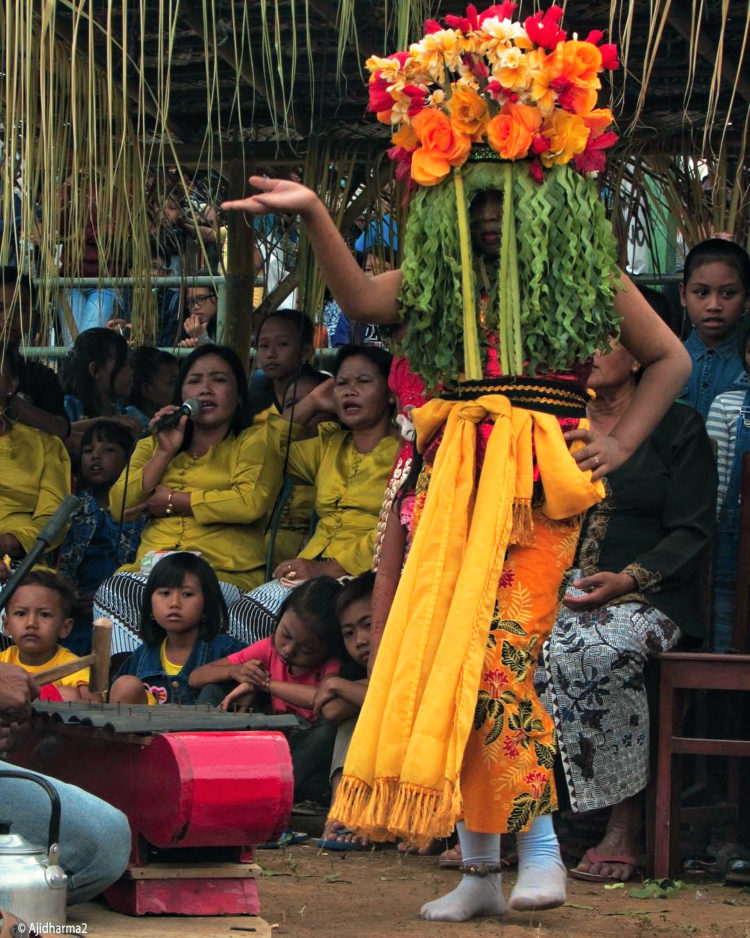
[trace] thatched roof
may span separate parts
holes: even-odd
[[[411,14],[410,40],[419,36],[423,17],[463,12],[464,2],[427,3],[407,0],[395,4],[366,0],[281,0],[274,4],[249,0],[194,0],[175,4],[175,17],[170,25],[166,3],[146,3],[144,21],[136,4],[114,1],[108,27],[102,9],[90,48],[86,21],[69,8],[83,5],[57,3],[56,30],[65,43],[86,53],[91,47],[98,65],[107,68],[108,35],[114,40],[114,81],[121,72],[118,48],[124,38],[129,57],[128,91],[136,101],[142,87],[146,129],[160,134],[164,122],[178,143],[201,144],[210,123],[222,141],[298,141],[314,133],[340,132],[344,137],[388,136],[366,112],[367,92],[362,63],[370,53],[392,52],[401,47],[393,11]],[[702,133],[707,121],[720,128],[729,119],[737,130],[743,123],[750,98],[750,80],[745,69],[748,22],[747,0],[709,0],[640,2],[571,0],[566,6],[564,24],[584,37],[593,28],[603,29],[620,47],[624,67],[613,76],[612,99],[621,131],[630,128],[637,141],[680,149],[685,128]],[[532,13],[535,5],[524,3],[521,12]]]
[[[423,0],[124,0],[6,0],[0,11],[0,55],[5,63],[0,111],[0,192],[17,192],[22,216],[15,228],[38,243],[44,308],[52,310],[60,243],[67,270],[77,275],[83,268],[83,237],[94,204],[98,216],[97,247],[103,273],[117,275],[130,271],[143,280],[133,305],[143,311],[153,307],[149,280],[154,237],[172,193],[185,202],[196,225],[195,204],[217,201],[227,185],[238,194],[250,167],[278,172],[280,159],[301,170],[307,183],[318,188],[341,225],[363,210],[363,196],[377,207],[387,173],[379,162],[388,141],[388,130],[367,113],[366,56],[401,50],[422,34],[424,19],[464,12],[464,3]],[[662,209],[676,217],[689,244],[713,230],[732,231],[745,243],[748,237],[748,188],[744,174],[750,93],[746,68],[750,6],[747,0],[569,0],[562,25],[585,39],[591,29],[603,29],[619,47],[623,65],[600,97],[613,108],[622,139],[611,165],[628,176],[628,187],[608,179],[610,190],[627,195],[626,221],[635,201],[627,194],[657,186],[665,192]],[[299,268],[302,301],[323,290],[302,245]],[[0,256],[8,257],[14,200],[2,199],[4,228]],[[708,171],[715,182],[711,199],[705,199],[700,175]],[[202,173],[202,198],[186,198],[196,192],[195,171]],[[530,15],[540,4],[523,2],[519,16]],[[154,310],[138,317],[154,321]]]

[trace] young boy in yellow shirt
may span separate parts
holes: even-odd
[[[0,654],[0,661],[19,665],[33,676],[54,667],[78,660],[76,656],[58,643],[72,631],[74,621],[72,615],[74,596],[72,589],[51,570],[36,568],[29,573],[8,602],[4,617],[4,631],[15,643]],[[51,684],[42,685],[40,697],[44,700],[91,700],[88,688],[89,680],[89,668],[84,668]]]

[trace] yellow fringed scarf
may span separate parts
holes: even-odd
[[[604,497],[604,488],[576,466],[555,416],[516,408],[503,395],[491,394],[466,403],[434,399],[412,413],[420,450],[444,422],[445,433],[437,454],[423,511],[398,587],[330,816],[375,840],[403,838],[425,846],[432,838],[449,835],[462,813],[460,775],[464,751],[473,720],[480,675],[499,579],[509,544],[529,538],[533,481],[532,436],[545,494],[544,513],[557,520],[579,514]],[[476,425],[487,417],[494,421],[478,486],[476,480]]]

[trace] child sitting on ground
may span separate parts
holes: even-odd
[[[121,668],[110,690],[109,701],[133,704],[193,704],[203,702],[190,678],[196,669],[202,669],[207,663],[242,649],[241,643],[225,633],[228,619],[226,605],[214,572],[206,561],[190,552],[176,552],[161,559],[153,569],[146,584],[141,613],[140,631],[143,641]]]
[[[91,645],[93,596],[100,584],[115,572],[118,567],[134,560],[142,531],[148,519],[148,514],[120,525],[113,520],[109,511],[109,490],[125,467],[133,442],[131,434],[123,425],[111,420],[101,420],[87,429],[81,439],[80,476],[81,482],[76,492],[81,502],[72,517],[70,527],[61,548],[58,572],[77,586],[78,596],[75,612],[75,627],[63,644],[76,654],[89,654]]]
[[[50,569],[34,568],[28,574],[9,600],[4,614],[4,631],[15,643],[0,654],[0,661],[20,666],[33,676],[58,666],[76,661],[78,657],[59,643],[72,631],[74,622],[72,615],[75,597],[72,588]],[[98,699],[98,695],[91,695],[88,689],[90,668],[84,668],[51,684],[42,684],[40,698],[44,700],[67,701]]]
[[[370,649],[371,605],[375,574],[369,571],[347,582],[337,599],[336,610],[341,628],[341,634],[348,658],[343,663],[339,674],[323,678],[314,701],[314,711],[337,726],[331,769],[330,779],[333,799],[342,775],[345,760],[356,722],[367,688],[367,669]],[[332,850],[360,850],[364,844],[352,831],[336,820],[329,819],[318,846]]]
[[[330,793],[328,778],[337,726],[327,720],[317,721],[314,706],[321,682],[340,671],[341,637],[336,611],[336,600],[341,590],[339,582],[331,577],[317,577],[307,581],[288,595],[281,608],[274,634],[224,658],[205,665],[191,674],[190,684],[193,689],[229,682],[237,682],[221,702],[222,709],[254,706],[263,695],[270,695],[270,709],[273,714],[296,714],[302,726],[291,735],[290,744],[295,781],[294,796],[296,802],[308,800],[326,804]]]

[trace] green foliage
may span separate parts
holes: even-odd
[[[616,243],[594,184],[567,165],[552,168],[541,185],[531,177],[526,162],[512,164],[516,246],[520,289],[522,346],[528,374],[567,370],[590,357],[597,348],[606,346],[610,335],[618,331],[613,306]],[[437,186],[420,188],[413,197],[406,232],[403,263],[402,314],[409,328],[403,345],[412,365],[433,389],[441,382],[454,382],[461,372],[463,356],[461,272],[458,227],[458,210],[467,211],[472,200],[481,190],[502,190],[506,163],[469,163],[462,168],[467,204],[458,209],[452,176]],[[496,327],[500,292],[495,265],[487,318],[488,327]],[[475,273],[475,293],[479,297],[482,285]]]

